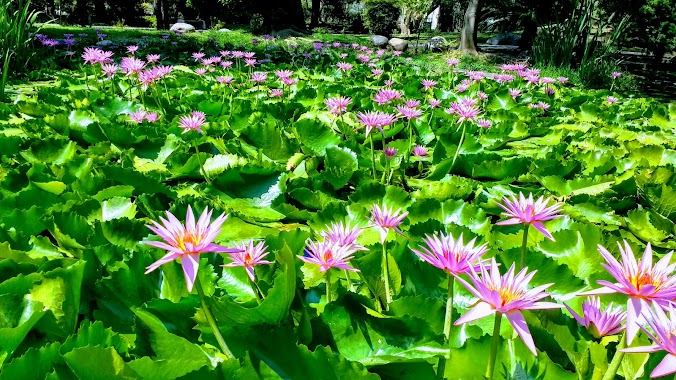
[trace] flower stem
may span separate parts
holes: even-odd
[[[386,310],[389,310],[389,305],[392,301],[391,299],[389,279],[388,256],[386,248],[386,242],[382,242],[382,263],[383,277],[385,289],[385,296],[386,304],[385,306]]]
[[[252,290],[254,293],[257,303],[260,305],[262,302],[261,293],[260,295],[259,290],[255,282],[249,278],[249,280]]]
[[[450,334],[453,321],[452,322],[453,307],[454,276],[450,273],[448,275],[448,295],[444,323],[444,328],[445,346],[449,348],[449,359],[450,357]],[[437,377],[440,379],[444,379],[445,368],[446,364],[446,357],[440,357],[438,362],[437,373]]]
[[[603,380],[614,380],[616,374],[619,369],[621,363],[625,353],[620,351],[623,347],[624,349],[626,340],[625,339],[625,335],[624,333],[620,336],[620,340],[616,348],[616,351],[611,362],[602,379]]]
[[[375,181],[376,177],[376,172],[375,157],[375,153],[373,139],[371,133],[369,136],[371,149],[372,157],[372,172],[373,178]]]
[[[198,162],[200,167],[200,169],[206,181],[210,184],[211,182],[205,170],[202,162],[200,157],[200,153],[197,142],[195,141],[194,140],[193,144],[195,148],[197,155]]]
[[[521,249],[520,265],[519,269],[523,269],[525,267],[527,250],[528,238],[528,234],[530,225],[529,224],[525,224],[523,237]]]
[[[344,270],[345,275],[348,286],[350,292],[354,292],[354,290],[351,278],[350,279],[350,274],[348,270]]]
[[[228,358],[234,358],[234,355],[233,355],[220,332],[217,322],[214,317],[206,302],[206,300],[200,280],[198,275],[195,280],[195,287],[198,293],[200,300],[201,306],[207,320],[224,355]]]
[[[327,303],[330,303],[332,294],[331,293],[331,282],[330,269],[331,268],[327,269],[325,274],[326,278],[326,293]]]
[[[461,137],[459,141],[459,143],[453,158],[451,168],[453,168],[455,163],[463,144],[466,132],[466,122],[463,121],[462,125],[463,127]]]
[[[502,313],[496,311],[492,338],[492,342],[490,351],[486,373],[486,378],[490,380],[493,376],[499,343],[500,337],[500,328],[502,317]]]

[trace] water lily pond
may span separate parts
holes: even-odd
[[[72,68],[58,71],[57,80],[0,105],[0,379],[485,379],[642,379],[676,372],[675,321],[676,275],[670,252],[676,248],[676,104],[617,93],[576,88],[566,77],[549,77],[522,63],[505,64],[488,71],[469,71],[455,58],[435,55],[436,66],[420,58],[351,43],[298,43],[268,38],[241,46],[195,45],[194,51],[177,51],[174,36],[145,38],[113,48],[69,44],[61,53]]]

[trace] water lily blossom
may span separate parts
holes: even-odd
[[[613,283],[601,280],[597,281],[601,288],[585,292],[579,295],[598,295],[616,293],[621,293],[628,296],[626,326],[627,343],[630,345],[644,321],[643,313],[648,310],[651,303],[665,308],[674,304],[672,300],[676,299],[676,276],[674,272],[676,268],[676,263],[670,264],[673,253],[668,253],[653,266],[653,253],[650,243],[645,249],[642,259],[637,262],[633,252],[626,239],[623,246],[618,242],[621,259],[621,263],[605,248],[599,244],[598,249],[606,263],[602,264],[614,278],[617,282]]]
[[[579,324],[590,330],[591,333],[597,338],[617,334],[625,328],[621,323],[625,320],[626,314],[620,306],[614,308],[612,303],[607,306],[604,311],[601,307],[600,298],[591,295],[587,300],[582,303],[582,315],[577,314],[573,309],[566,305],[566,307]]]
[[[552,206],[547,206],[550,198],[545,199],[541,196],[537,201],[534,201],[532,193],[526,199],[522,193],[519,193],[519,197],[512,195],[511,199],[504,197],[503,200],[504,204],[497,204],[505,211],[501,214],[510,218],[495,224],[500,225],[509,225],[522,224],[531,225],[543,234],[544,236],[553,241],[556,241],[551,234],[544,226],[542,222],[562,217],[558,214],[563,204],[557,203]]]
[[[482,255],[486,253],[487,249],[487,243],[475,247],[476,237],[465,244],[462,233],[456,241],[451,234],[447,235],[443,233],[439,235],[428,235],[422,240],[426,245],[416,249],[411,249],[420,259],[436,267],[449,273],[457,275],[470,272],[470,267],[474,267],[476,270],[482,268],[477,265]]]
[[[168,251],[166,255],[146,268],[146,275],[162,265],[180,258],[188,291],[192,291],[197,274],[199,263],[199,255],[206,252],[225,253],[234,253],[240,250],[223,247],[212,242],[220,234],[221,228],[228,216],[224,213],[211,222],[212,210],[205,208],[197,221],[190,206],[188,205],[185,224],[181,223],[172,213],[166,211],[166,218],[159,217],[162,224],[151,220],[152,225],[147,225],[148,229],[164,240],[164,242],[152,241],[144,241],[145,244]]]
[[[348,263],[353,257],[355,251],[351,246],[343,245],[338,245],[328,239],[320,242],[316,242],[309,240],[306,243],[305,256],[298,256],[302,261],[313,264],[319,265],[320,272],[325,272],[331,268],[338,268],[353,271],[357,271],[359,270],[348,265]]]
[[[662,307],[656,305],[653,309],[646,312],[647,316],[646,321],[652,332],[647,330],[643,325],[641,328],[648,337],[655,343],[651,346],[630,347],[619,350],[626,353],[651,353],[661,351],[666,351],[667,355],[662,360],[654,369],[650,375],[651,378],[661,377],[676,373],[676,310],[673,305],[668,306],[669,316],[667,316]]]
[[[203,130],[200,128],[206,124],[206,116],[203,112],[199,111],[193,111],[191,115],[183,116],[179,119],[179,127],[184,129],[182,133],[183,135],[191,130],[195,130],[200,133],[204,134]]]
[[[356,113],[360,123],[366,127],[366,131],[365,135],[367,138],[373,128],[377,128],[379,131],[383,132],[383,127],[391,124],[395,122],[397,118],[394,114],[385,113],[378,111],[368,111]]]
[[[263,259],[268,255],[266,243],[261,241],[255,245],[253,240],[251,240],[246,243],[236,243],[235,247],[238,251],[229,252],[229,255],[233,262],[221,266],[226,267],[235,267],[239,266],[244,267],[251,281],[255,281],[255,274],[254,269],[255,265],[268,264],[272,264],[271,262]]]
[[[370,211],[372,217],[371,220],[374,226],[379,229],[381,243],[382,245],[386,241],[389,230],[391,229],[402,236],[407,237],[397,228],[408,214],[408,212],[404,212],[400,209],[389,208],[383,204],[382,206],[374,205],[373,206]]]
[[[537,355],[536,348],[522,312],[524,310],[556,309],[563,308],[563,305],[550,302],[541,302],[542,299],[550,295],[544,291],[553,284],[546,284],[528,290],[528,285],[537,271],[527,272],[527,267],[515,274],[515,268],[513,264],[504,275],[500,275],[497,263],[493,257],[490,265],[482,266],[480,275],[470,265],[470,278],[472,285],[456,275],[456,279],[466,287],[468,291],[479,299],[479,303],[456,321],[454,325],[459,325],[486,317],[497,312],[496,318],[500,318],[504,314],[533,355]]]

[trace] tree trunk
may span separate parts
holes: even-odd
[[[519,46],[521,50],[529,50],[531,49],[537,33],[537,27],[538,27],[537,23],[533,17],[529,17],[524,20],[524,25],[520,41]]]
[[[409,36],[411,31],[410,27],[412,12],[411,10],[404,7],[402,10],[402,16],[400,24],[400,34],[403,36]]]
[[[438,23],[438,31],[443,32],[451,32],[453,27],[453,3],[449,0],[443,0],[439,2],[440,9]]]
[[[169,24],[167,8],[166,0],[155,0],[155,14],[157,22],[157,30],[169,29]]]
[[[459,47],[460,50],[466,53],[475,54],[477,53],[477,46],[476,42],[477,38],[477,20],[479,12],[480,0],[469,0],[469,3],[465,13],[463,27],[461,33],[461,39]]]
[[[321,0],[312,0],[311,3],[312,3],[311,8],[311,17],[310,28],[318,27],[319,25],[321,9]]]

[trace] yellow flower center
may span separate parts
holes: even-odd
[[[330,261],[333,257],[332,251],[329,249],[328,249],[323,253],[322,258],[324,262],[326,262]]]
[[[518,289],[514,289],[511,287],[496,287],[488,284],[487,288],[493,291],[497,291],[500,297],[501,301],[501,306],[504,306],[509,303],[518,300],[522,298],[524,294],[524,291]]]
[[[636,289],[640,291],[643,286],[648,285],[652,285],[657,289],[661,286],[661,282],[659,279],[655,279],[650,273],[643,272],[639,272],[636,276],[629,277],[630,282]]]
[[[201,240],[201,236],[190,234],[184,233],[177,237],[177,240],[178,246],[181,250],[186,251],[186,243],[191,243],[193,248],[200,244]]]
[[[247,253],[246,251],[244,258],[245,263],[248,265],[250,265],[251,264],[253,259],[248,251]]]

